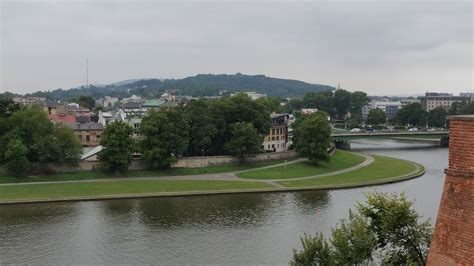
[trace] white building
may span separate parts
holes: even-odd
[[[255,100],[261,98],[266,98],[267,96],[266,94],[262,94],[255,92],[242,92],[248,95],[252,100]],[[238,93],[235,93],[231,94],[231,96],[233,96],[237,94]]]
[[[280,152],[288,150],[288,148],[290,145],[289,132],[289,128],[288,126],[289,122],[289,118],[290,118],[288,114],[271,114],[272,125],[270,129],[269,134],[265,136],[264,141],[261,147],[266,151]]]
[[[362,115],[364,120],[366,120],[369,112],[373,109],[379,109],[383,110],[387,117],[387,118],[391,118],[395,117],[397,110],[401,108],[402,106],[402,102],[400,101],[378,101],[372,100],[370,103],[362,108]]]

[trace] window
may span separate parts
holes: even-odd
[[[275,129],[272,129],[272,135],[275,135]]]
[[[275,137],[272,137],[272,141],[275,140]]]
[[[267,149],[270,149],[270,145],[269,146],[268,144]]]
[[[276,140],[279,140],[279,136],[278,137],[277,135]]]
[[[86,138],[86,142],[90,142],[90,135],[87,135]]]

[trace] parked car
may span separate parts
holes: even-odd
[[[408,132],[414,132],[418,131],[418,128],[414,127],[409,129],[408,128]]]
[[[367,128],[367,132],[373,133],[374,131],[375,133],[375,129],[373,128]]]
[[[361,132],[360,128],[354,128],[349,131],[352,133],[356,133]]]

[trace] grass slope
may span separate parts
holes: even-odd
[[[250,189],[271,188],[271,185],[261,182],[231,181],[210,181],[200,180],[196,181],[182,180],[115,180],[117,181],[95,182],[71,183],[45,184],[28,184],[5,186],[0,186],[0,201],[17,200],[49,199],[74,197],[93,196],[119,195],[170,192],[183,192],[200,191],[221,190]]]
[[[246,172],[238,174],[238,177],[250,179],[281,179],[294,178],[317,175],[331,172],[351,167],[361,163],[364,161],[364,157],[353,153],[339,150],[338,149],[328,162],[323,162],[318,165],[310,162],[300,162],[287,165],[286,168],[284,166],[280,166],[264,169]]]
[[[0,183],[11,183],[34,182],[60,181],[84,180],[110,178],[129,177],[165,176],[190,175],[213,173],[220,173],[245,170],[260,167],[267,166],[284,162],[284,160],[269,160],[265,161],[250,162],[239,164],[233,164],[217,166],[213,166],[198,168],[173,168],[165,170],[140,170],[132,171],[119,175],[115,175],[109,172],[95,171],[89,171],[65,173],[41,176],[20,177],[6,176],[0,176]]]
[[[280,181],[278,183],[286,187],[301,187],[324,186],[333,186],[353,184],[360,184],[380,180],[387,179],[407,174],[415,170],[416,166],[410,162],[404,160],[381,156],[374,156],[375,160],[373,163],[365,167],[350,172],[337,175],[323,177],[311,179],[290,181]],[[420,169],[421,172],[424,169]]]

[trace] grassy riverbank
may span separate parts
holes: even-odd
[[[284,179],[318,175],[327,173],[348,168],[362,163],[365,159],[364,157],[353,153],[339,150],[338,149],[328,162],[322,162],[317,165],[307,161],[290,164],[286,166],[280,166],[252,171],[245,172],[238,174],[239,177],[249,179]]]
[[[250,189],[258,189],[271,188],[272,186],[268,184],[260,182],[232,181],[217,181],[195,180],[113,180],[115,181],[93,182],[46,184],[31,184],[4,186],[0,186],[0,201],[19,200],[27,200],[58,199],[75,197],[125,195],[137,195],[149,193],[155,193],[191,191],[206,191],[227,190]]]
[[[419,176],[424,172],[423,166],[404,160],[380,156],[374,156],[374,161],[370,164],[345,173],[331,175],[330,172],[342,168],[347,168],[351,165],[357,165],[364,160],[362,156],[348,152],[337,151],[332,161],[335,165],[317,166],[321,169],[315,169],[299,162],[287,166],[295,166],[291,176],[310,174],[308,178],[301,177],[296,180],[287,179],[279,181],[238,179],[227,173],[228,180],[214,180],[215,176],[186,177],[186,180],[179,180],[169,177],[165,179],[151,178],[131,178],[127,179],[113,178],[98,180],[77,180],[72,182],[28,183],[4,184],[0,185],[0,203],[76,200],[93,199],[142,197],[174,195],[182,195],[277,191],[288,191],[306,189],[325,189],[371,185],[397,181]],[[278,173],[279,166],[250,172],[264,177],[263,173]],[[250,165],[242,166],[233,166],[214,168],[208,168],[207,171],[220,171],[235,169],[239,170]],[[153,176],[155,172],[147,172],[146,176]],[[261,167],[263,162],[256,163]],[[258,171],[271,169],[263,172]]]
[[[375,160],[373,163],[365,167],[349,172],[336,175],[326,176],[310,179],[287,181],[280,181],[279,184],[288,187],[313,187],[317,186],[324,187],[337,187],[343,185],[371,184],[378,181],[389,180],[398,177],[403,178],[410,174],[417,175],[423,173],[424,169],[421,165],[415,164],[409,161],[387,157],[381,156],[373,156]]]
[[[266,161],[247,162],[240,164],[234,164],[194,168],[174,168],[163,170],[141,170],[129,171],[123,174],[117,174],[101,171],[89,171],[64,173],[48,175],[21,177],[7,176],[0,176],[0,183],[12,183],[35,182],[65,181],[86,180],[112,178],[137,177],[160,176],[196,175],[201,174],[223,173],[226,172],[240,171],[282,163],[285,161],[283,160],[270,160]]]

